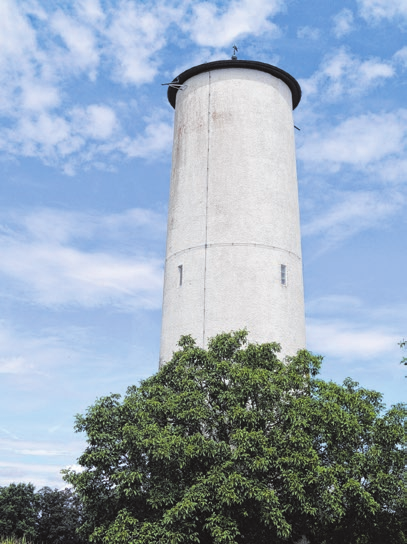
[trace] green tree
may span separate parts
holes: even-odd
[[[18,538],[26,537],[28,540],[36,537],[36,524],[38,512],[38,499],[35,493],[35,488],[33,484],[18,483],[18,484],[13,483],[5,487],[0,487],[0,536],[6,537],[10,537],[14,536]]]
[[[245,332],[217,335],[206,350],[198,349],[190,337],[182,337],[180,344],[181,349],[156,375],[129,389],[122,402],[117,394],[100,399],[83,415],[77,416],[76,430],[87,434],[88,446],[79,460],[83,472],[66,471],[64,479],[73,484],[82,501],[88,517],[82,528],[92,542],[115,544],[132,542],[142,544],[199,543],[203,544],[244,543],[250,544],[298,542],[304,536],[313,544],[374,544],[407,542],[403,525],[403,506],[406,495],[406,409],[399,404],[385,412],[380,394],[360,387],[349,379],[341,386],[317,378],[322,359],[302,350],[284,364],[278,361],[278,344],[247,345]]]
[[[407,340],[405,340],[403,339],[399,344],[400,348],[405,349],[407,349]],[[400,362],[402,364],[407,365],[407,358],[405,355]]]
[[[40,544],[80,544],[85,541],[77,534],[76,530],[82,522],[82,511],[80,502],[78,498],[71,489],[58,490],[45,487],[37,491],[39,512],[36,529],[36,541]]]

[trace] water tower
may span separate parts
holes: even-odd
[[[168,98],[175,111],[174,133],[163,303],[160,365],[171,359],[181,335],[191,334],[202,348],[207,346],[207,339],[219,333],[246,328],[249,332],[249,340],[257,343],[275,341],[281,343],[283,355],[291,355],[305,346],[305,325],[300,230],[293,119],[292,111],[300,101],[301,91],[297,81],[283,70],[265,63],[233,59],[211,62],[190,68],[175,78],[168,88]]]

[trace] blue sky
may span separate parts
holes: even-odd
[[[407,3],[399,0],[237,0],[233,2],[97,0],[1,0],[0,13],[0,486],[14,481],[61,487],[60,469],[74,463],[84,447],[84,437],[73,432],[74,414],[83,412],[98,397],[125,389],[157,371],[167,203],[170,177],[173,110],[167,102],[165,82],[192,65],[230,57],[235,41],[239,48],[239,58],[273,63],[299,79],[304,96],[295,114],[298,172],[302,227],[308,349],[325,356],[322,377],[340,382],[349,375],[365,386],[382,392],[387,405],[405,400],[406,370],[398,364],[402,354],[396,343],[407,335],[406,241],[407,237]]]

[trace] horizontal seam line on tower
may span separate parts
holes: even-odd
[[[256,247],[260,248],[265,249],[275,250],[287,253],[295,257],[301,261],[301,257],[294,253],[288,250],[274,246],[266,244],[245,242],[237,242],[235,243],[221,243],[203,244],[195,246],[190,247],[173,253],[166,258],[166,262],[167,261],[174,257],[187,252],[195,250],[202,249],[221,247],[228,247],[232,246],[241,247]]]

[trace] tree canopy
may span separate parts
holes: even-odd
[[[245,331],[219,335],[210,341],[208,350],[198,348],[190,337],[182,337],[179,350],[156,375],[129,389],[123,400],[115,394],[100,399],[76,420],[76,430],[86,433],[88,445],[79,460],[83,472],[67,471],[64,478],[75,487],[87,515],[81,531],[97,543],[178,544],[182,543],[223,544],[308,542],[320,544],[374,544],[406,542],[406,408],[400,404],[385,411],[380,393],[365,389],[348,378],[342,385],[318,379],[321,359],[304,350],[282,363],[278,358],[279,345],[273,343],[259,345],[247,344]]]
[[[33,538],[36,534],[36,526],[38,506],[38,498],[35,493],[35,486],[32,484],[19,483],[17,484],[13,483],[5,487],[0,487],[0,536],[12,536]]]
[[[78,497],[69,489],[60,490],[44,487],[37,492],[39,512],[37,518],[35,542],[42,544],[80,544],[85,541],[76,532],[82,522],[82,508]]]
[[[0,487],[0,537],[9,537],[25,538],[34,543],[43,544],[80,544],[85,542],[76,531],[82,522],[81,506],[78,498],[71,489],[58,490],[45,487],[36,492],[33,483],[13,483],[8,486]]]

